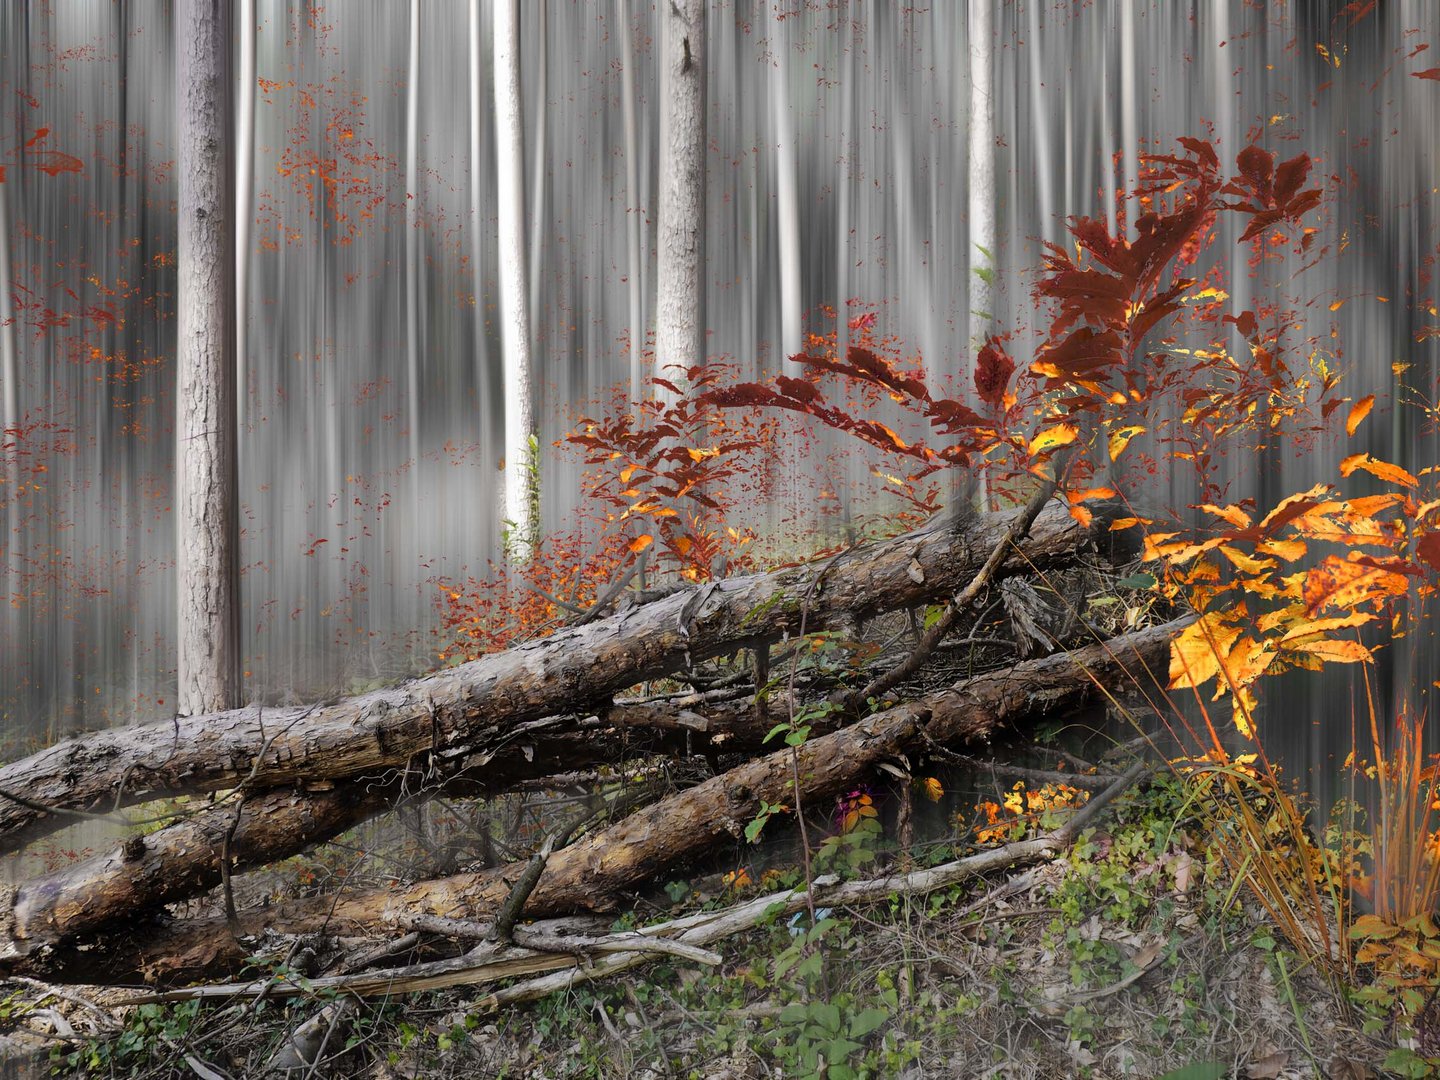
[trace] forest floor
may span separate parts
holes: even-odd
[[[578,1078],[947,1077],[1372,1077],[1389,1048],[1361,1032],[1361,1018],[1299,960],[1206,848],[1179,781],[1160,771],[1124,796],[1068,852],[1029,870],[862,908],[796,914],[716,945],[724,963],[711,969],[665,958],[644,968],[583,985],[498,1014],[476,1008],[482,994],[462,989],[359,1003],[335,1026],[317,1076]],[[125,1009],[119,1038],[58,1041],[50,1058],[54,1075],[233,1077],[261,1075],[288,1031],[316,1014],[319,1003],[303,999],[238,1006],[149,1005]],[[918,867],[942,862],[974,848],[947,840],[915,846],[902,861],[879,818],[860,813],[850,829],[813,842],[812,873],[868,878],[905,860]],[[750,868],[671,883],[624,926],[712,907],[803,881],[803,868],[778,864],[750,879]],[[42,1006],[81,1029],[85,1008],[14,984],[0,1003],[0,1023],[33,1027]],[[1046,826],[1064,811],[1044,808],[1029,824],[999,807],[996,841]]]

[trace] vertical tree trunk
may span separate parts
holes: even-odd
[[[538,496],[532,438],[535,428],[532,399],[524,214],[524,163],[519,66],[519,0],[495,0],[493,29],[495,116],[498,156],[498,253],[501,317],[504,351],[504,502],[508,554],[518,560],[526,559],[537,537],[536,507]]]
[[[655,359],[657,373],[671,380],[683,377],[683,370],[703,364],[705,357],[705,294],[706,144],[705,140],[707,0],[669,0],[661,5],[661,140]]]
[[[178,710],[187,716],[235,706],[238,687],[238,608],[236,600],[235,309],[231,123],[230,0],[177,0],[176,11],[178,150],[178,290],[176,472],[179,675]]]
[[[994,316],[995,293],[994,288],[996,220],[995,204],[994,135],[992,84],[993,27],[992,0],[971,0],[969,13],[970,104],[968,154],[969,166],[968,205],[970,277],[970,335],[972,346],[976,346],[989,332]]]
[[[9,437],[4,434],[19,423],[19,407],[18,364],[16,355],[12,271],[12,241],[9,222],[9,185],[0,183],[0,445]],[[16,496],[16,481],[10,455],[4,455],[3,488],[3,498],[8,506]],[[6,548],[11,549],[15,537],[7,536]]]
[[[420,461],[419,439],[420,419],[419,293],[420,289],[419,200],[419,124],[420,0],[410,0],[409,13],[405,149],[406,227],[406,337],[408,428],[411,480],[415,498],[412,513],[418,512]]]
[[[632,401],[641,401],[645,398],[643,357],[646,332],[643,314],[644,278],[644,252],[642,236],[643,206],[640,191],[640,154],[635,87],[636,79],[632,27],[630,23],[628,0],[617,0],[617,17],[622,49],[622,105],[626,166],[626,232],[627,236],[630,363],[630,392]]]
[[[1044,53],[1041,43],[1041,31],[1039,15],[1042,0],[1029,0],[1027,5],[1028,27],[1028,58],[1031,104],[1031,122],[1034,128],[1035,165],[1041,238],[1050,242],[1057,242],[1061,239],[1056,198],[1050,115],[1042,80]]]
[[[256,72],[256,0],[238,0],[239,59],[236,143],[236,215],[235,219],[236,249],[236,370],[237,438],[245,429],[248,396],[249,344],[250,243],[252,222]]]
[[[469,78],[469,126],[471,258],[474,280],[474,313],[475,364],[474,375],[480,406],[479,411],[482,436],[489,421],[489,397],[490,375],[484,298],[485,272],[484,246],[485,226],[482,210],[482,124],[484,107],[482,61],[482,20],[479,0],[468,0],[469,24],[468,72]]]
[[[803,351],[800,258],[800,233],[797,188],[796,148],[789,90],[789,48],[784,26],[770,0],[765,0],[770,23],[769,32],[773,62],[770,73],[770,99],[773,130],[776,142],[775,163],[777,181],[777,204],[781,327],[780,342],[781,358],[775,369],[794,375],[789,358]]]
[[[532,171],[533,201],[529,242],[528,287],[528,314],[533,321],[539,318],[542,265],[541,255],[544,238],[544,219],[547,188],[546,161],[548,105],[548,4],[537,4],[538,30],[538,50],[536,106],[534,110],[534,144],[532,148]]]
[[[1135,4],[1123,2],[1120,6],[1120,22],[1121,142],[1122,174],[1124,198],[1130,199],[1138,184],[1138,163],[1139,141],[1137,112],[1138,104],[1135,71],[1136,63]],[[1127,219],[1133,222],[1136,214],[1130,211]]]
[[[849,271],[854,261],[850,249],[852,180],[851,149],[853,130],[855,43],[853,0],[844,0],[842,11],[843,27],[840,39],[843,56],[839,81],[837,176],[835,187],[836,235],[835,297],[837,350],[841,357],[847,356],[849,331],[846,301],[848,297]]]

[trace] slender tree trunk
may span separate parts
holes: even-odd
[[[238,614],[236,579],[235,324],[233,194],[230,127],[231,123],[230,0],[177,0],[175,28],[178,69],[178,292],[176,465],[179,713],[189,716],[229,708],[236,703],[238,684]]]
[[[995,268],[996,214],[994,112],[992,87],[993,23],[992,0],[971,0],[969,11],[970,102],[968,151],[969,169],[968,203],[970,276],[970,335],[972,346],[977,346],[987,336],[994,318],[995,292],[993,285]]]
[[[835,298],[837,351],[842,358],[848,354],[849,332],[847,309],[849,274],[853,261],[850,249],[852,179],[851,145],[853,138],[855,43],[853,0],[844,0],[842,11],[843,27],[841,34],[842,62],[839,82],[837,175],[835,189],[836,235]]]
[[[256,0],[239,0],[238,29],[240,34],[236,142],[236,377],[237,437],[246,430],[246,410],[248,401],[249,343],[250,248],[253,214],[253,197],[256,70]]]
[[[533,201],[529,242],[528,283],[528,314],[533,321],[539,318],[542,269],[541,255],[544,239],[544,221],[547,186],[546,160],[548,105],[548,3],[537,4],[538,28],[538,53],[536,106],[534,110],[534,144],[532,148],[532,171]]]
[[[1119,7],[1120,28],[1121,136],[1122,177],[1124,197],[1129,200],[1138,185],[1138,164],[1139,142],[1137,110],[1138,106],[1136,79],[1135,3],[1122,3]],[[1135,214],[1131,212],[1128,219],[1134,221]]]
[[[1044,53],[1041,42],[1041,28],[1039,14],[1042,0],[1027,0],[1028,28],[1028,58],[1031,106],[1031,120],[1034,130],[1035,163],[1041,238],[1056,243],[1060,238],[1060,225],[1055,190],[1055,168],[1053,160],[1050,106],[1042,82],[1044,66]]]
[[[468,0],[469,26],[468,74],[469,78],[469,125],[471,259],[474,281],[474,293],[475,383],[481,407],[479,411],[482,436],[490,419],[488,410],[490,377],[484,297],[485,275],[484,243],[485,223],[482,208],[483,195],[482,180],[482,126],[484,105],[482,67],[482,21],[479,0]]]
[[[626,227],[628,254],[629,337],[630,349],[630,397],[635,403],[645,398],[644,349],[646,334],[643,310],[645,258],[642,233],[644,216],[640,185],[640,153],[635,86],[636,80],[632,27],[630,23],[628,0],[617,0],[617,17],[622,47],[622,105],[626,166]]]
[[[789,85],[789,48],[784,26],[770,0],[765,0],[770,22],[769,32],[773,62],[770,73],[770,100],[772,125],[776,141],[775,164],[777,183],[777,205],[781,326],[780,342],[781,357],[775,368],[794,375],[789,358],[803,351],[800,257],[800,222],[798,206],[796,150]]]
[[[656,373],[672,381],[683,380],[685,370],[705,363],[705,287],[706,157],[705,131],[708,0],[671,0],[661,5],[661,141],[655,357]]]
[[[524,156],[519,61],[519,0],[495,0],[493,33],[495,114],[498,153],[499,285],[504,354],[504,516],[507,532],[507,550],[512,559],[525,560],[536,542],[538,489],[532,439],[535,432],[531,372],[524,215]]]
[[[411,512],[418,512],[420,461],[419,439],[421,402],[419,324],[420,315],[419,150],[420,28],[420,0],[410,0],[409,13],[405,152],[406,224],[406,336],[408,427],[411,479],[416,499]]]
[[[0,183],[0,444],[8,438],[5,433],[18,425],[20,415],[17,354],[16,356],[12,271],[12,241],[9,220],[9,185]],[[14,478],[10,474],[10,457],[6,456],[6,463],[4,496],[7,503],[15,497]]]

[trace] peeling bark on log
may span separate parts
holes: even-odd
[[[964,681],[810,741],[799,749],[800,796],[807,804],[837,794],[905,751],[923,750],[927,740],[952,745],[985,741],[1001,726],[1080,704],[1098,684],[1111,687],[1126,683],[1150,690],[1155,686],[1148,673],[1163,664],[1170,640],[1189,620],[1179,620],[1066,654],[1058,654]],[[764,801],[792,804],[790,750],[769,754],[641,810],[617,824],[553,854],[525,909],[526,917],[615,909],[628,891],[670,867],[738,837]],[[289,902],[240,914],[236,929],[245,936],[271,929],[286,933],[322,932],[346,936],[366,934],[397,913],[487,919],[503,905],[524,862],[488,871],[461,874],[394,889],[375,889]],[[206,918],[178,922],[131,941],[113,933],[104,939],[104,953],[89,952],[71,957],[75,977],[93,977],[99,961],[113,978],[141,972],[151,979],[170,980],[235,969],[247,952],[231,934],[224,919]]]
[[[616,764],[644,754],[759,750],[773,719],[757,716],[749,699],[702,701],[703,695],[684,695],[672,703],[618,705],[590,718],[557,718],[568,730],[555,735],[540,731],[526,753],[513,749],[472,769],[463,758],[455,774],[412,779],[426,787],[417,793],[398,769],[382,780],[346,782],[328,790],[273,789],[251,796],[241,806],[236,795],[151,834],[131,836],[105,852],[12,887],[0,887],[0,961],[25,955],[40,946],[52,946],[171,904],[203,895],[222,881],[222,856],[228,842],[232,873],[262,866],[300,853],[392,808],[408,796],[422,798],[443,792],[464,797],[492,797],[522,784],[595,763]],[[703,715],[685,707],[687,703],[705,709]]]
[[[427,754],[442,762],[452,754],[494,753],[526,736],[526,725],[591,702],[604,705],[612,695],[639,682],[672,674],[688,665],[798,632],[804,606],[807,629],[818,630],[946,597],[972,579],[1010,523],[1008,513],[937,525],[900,538],[856,549],[830,561],[688,588],[639,607],[389,689],[306,708],[245,708],[77,736],[0,769],[0,790],[27,801],[0,796],[0,851],[12,851],[27,838],[67,823],[43,807],[106,810],[160,797],[237,788],[300,787],[362,776]],[[1018,556],[1005,567],[1011,573],[1071,560],[1081,549],[1110,542],[1105,514],[1084,528],[1054,505],[1037,519]]]

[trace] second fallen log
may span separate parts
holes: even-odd
[[[1078,705],[1098,687],[1130,684],[1154,692],[1150,671],[1162,668],[1171,637],[1189,621],[1181,620],[1121,636],[1102,644],[1023,663],[957,683],[808,742],[799,751],[800,799],[811,801],[840,793],[904,753],[920,751],[930,742],[954,745],[987,740],[999,727]],[[526,917],[617,909],[627,893],[677,864],[740,836],[763,802],[793,804],[790,751],[782,749],[642,809],[617,824],[554,853],[525,908]],[[270,930],[291,934],[321,932],[350,937],[374,932],[393,913],[491,919],[510,894],[523,863],[497,869],[456,875],[393,889],[370,889],[287,902],[239,915],[235,929],[243,936]],[[143,973],[159,982],[235,970],[249,951],[231,933],[224,919],[202,918],[178,922],[133,940],[117,932],[106,935],[102,948],[69,958],[66,977],[95,978],[97,962],[109,978]],[[38,908],[30,908],[28,918],[39,920]]]

